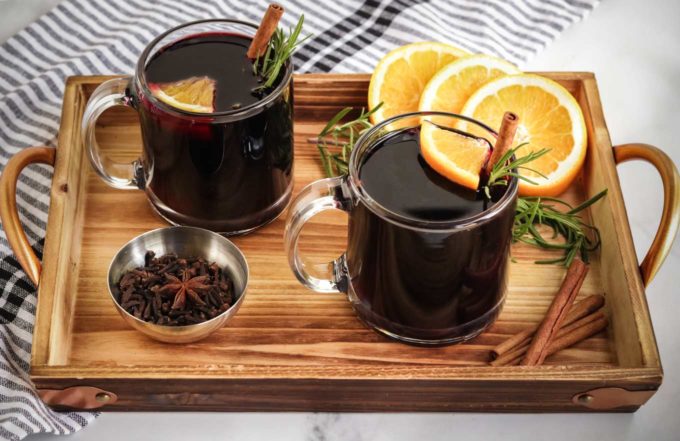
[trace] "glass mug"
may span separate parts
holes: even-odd
[[[291,204],[284,239],[290,267],[301,283],[318,292],[346,292],[357,316],[370,327],[401,342],[425,345],[440,345],[461,342],[478,335],[498,317],[504,300],[507,282],[507,270],[518,187],[516,178],[512,178],[501,198],[485,211],[468,218],[440,221],[429,221],[410,218],[387,209],[367,193],[359,178],[362,165],[374,146],[399,127],[409,126],[423,117],[436,117],[439,124],[467,123],[470,132],[492,139],[496,137],[495,132],[483,124],[465,117],[441,112],[419,112],[395,117],[375,126],[359,138],[351,154],[348,175],[318,180],[305,187]],[[348,240],[346,252],[330,264],[313,266],[316,276],[309,271],[309,265],[304,264],[298,250],[298,239],[305,222],[318,213],[330,209],[339,209],[348,212]]]
[[[93,167],[105,182],[115,188],[144,190],[153,209],[170,223],[195,226],[226,234],[240,234],[248,232],[273,220],[284,210],[290,200],[293,184],[293,108],[292,63],[288,62],[279,84],[271,93],[256,103],[234,110],[205,114],[186,111],[172,107],[154,97],[145,78],[145,67],[156,53],[184,38],[205,33],[220,33],[242,35],[252,38],[258,25],[234,20],[202,20],[181,25],[165,32],[150,43],[141,54],[134,76],[109,80],[95,90],[86,107],[82,123],[85,147]],[[142,157],[130,164],[118,163],[102,155],[95,137],[95,121],[106,109],[118,105],[127,106],[136,110],[139,116],[143,144]]]

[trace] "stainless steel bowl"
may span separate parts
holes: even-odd
[[[194,342],[204,338],[225,325],[228,320],[236,314],[244,299],[249,276],[249,269],[244,255],[231,241],[216,233],[196,227],[175,226],[153,230],[138,236],[122,247],[114,257],[108,270],[108,287],[113,303],[120,314],[129,325],[150,337],[157,340],[170,343],[185,343]],[[120,294],[117,285],[122,275],[129,270],[144,265],[146,250],[151,250],[158,256],[172,252],[181,257],[202,257],[211,262],[216,262],[223,270],[228,272],[233,281],[236,301],[230,308],[219,315],[205,322],[183,326],[167,326],[146,322],[135,317],[120,306],[119,302]]]

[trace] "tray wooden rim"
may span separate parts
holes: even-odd
[[[616,236],[622,249],[633,252],[621,257],[621,263],[635,303],[640,308],[635,316],[643,357],[642,367],[543,366],[534,368],[487,368],[481,375],[478,367],[436,367],[423,366],[409,367],[405,373],[402,367],[388,368],[365,368],[373,374],[372,380],[415,378],[422,381],[435,380],[463,380],[468,381],[497,379],[507,381],[581,381],[585,379],[633,379],[644,382],[660,383],[662,372],[655,340],[636,259],[630,230],[616,171],[611,143],[604,119],[594,74],[585,72],[542,72],[548,77],[563,82],[576,81],[581,83],[589,106],[586,124],[594,137],[591,141],[599,158],[605,165],[604,170],[610,183],[607,207],[618,216]],[[39,306],[36,320],[31,377],[36,383],[48,382],[52,379],[143,378],[161,377],[163,367],[118,366],[114,367],[81,367],[55,366],[50,347],[58,344],[59,335],[51,332],[52,319],[65,316],[70,312],[54,304],[51,289],[63,283],[56,268],[45,266],[38,293]],[[81,197],[81,188],[68,189],[69,174],[73,172],[73,164],[69,160],[68,149],[79,136],[79,116],[76,104],[85,99],[78,87],[84,84],[96,84],[113,77],[109,76],[76,76],[67,80],[54,176],[51,192],[51,202],[44,257],[69,262],[59,243],[72,238],[64,237],[61,227],[64,217],[65,199]],[[248,366],[245,373],[231,366],[214,365],[207,373],[204,366],[184,368],[173,366],[168,369],[177,375],[173,378],[195,379],[200,369],[200,377],[231,379],[247,378],[362,379],[357,370],[352,374],[327,366],[309,368],[301,367],[293,377],[288,367],[268,366]],[[368,74],[307,74],[295,76],[296,88],[305,84],[332,83],[340,89],[348,82],[368,81]],[[570,378],[565,378],[565,372],[569,372]]]

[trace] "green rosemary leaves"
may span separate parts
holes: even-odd
[[[607,193],[607,188],[579,205],[575,207],[561,199],[549,197],[518,197],[513,229],[513,240],[525,243],[545,249],[564,250],[563,256],[553,259],[539,260],[534,263],[540,264],[561,264],[568,267],[576,256],[587,262],[589,252],[596,250],[600,244],[600,235],[597,228],[585,222],[580,214],[584,210],[604,197]],[[546,237],[537,226],[542,225],[549,227],[548,234],[552,233],[550,239]],[[561,236],[562,240],[556,239]],[[562,210],[558,209],[560,205]]]
[[[362,107],[359,115],[355,119],[345,122],[340,122],[354,109],[350,107],[344,108],[333,117],[319,134],[316,141],[325,173],[329,177],[345,174],[348,172],[348,168],[349,156],[353,148],[356,141],[363,132],[372,127],[369,117],[381,107],[382,103],[369,111]]]
[[[576,256],[587,262],[588,253],[598,248],[600,244],[599,232],[596,227],[584,222],[580,214],[585,209],[605,196],[607,192],[606,189],[574,208],[562,199],[550,197],[518,197],[513,230],[513,240],[529,244],[541,248],[563,250],[564,254],[559,258],[535,261],[539,264],[561,264],[568,267]],[[532,171],[542,177],[542,174],[528,166],[531,162],[548,153],[551,149],[546,149],[530,152],[520,157],[515,156],[518,150],[527,144],[525,143],[507,151],[494,166],[483,189],[486,197],[490,199],[490,188],[500,185],[507,185],[509,177],[515,177],[530,184],[537,184],[530,178],[521,174],[520,170]],[[540,225],[547,226],[552,234],[548,240],[541,231]]]
[[[506,150],[506,152],[493,167],[483,188],[486,198],[491,199],[490,190],[493,186],[507,185],[509,177],[515,177],[531,184],[537,184],[533,180],[520,173],[519,170],[526,170],[531,171],[543,177],[541,173],[528,167],[527,164],[548,153],[551,149],[542,149],[537,151],[533,151],[521,157],[516,157],[515,154],[519,149],[529,143],[523,143],[514,148]]]
[[[300,45],[310,37],[309,35],[299,40],[304,20],[304,15],[301,15],[297,23],[293,29],[289,29],[287,33],[278,27],[272,36],[265,52],[262,56],[257,58],[253,64],[253,73],[263,78],[263,84],[257,89],[266,89],[272,87],[278,78],[281,70],[284,66],[286,62]]]

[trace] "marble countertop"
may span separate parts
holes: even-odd
[[[391,441],[421,439],[432,441],[457,439],[480,440],[503,438],[509,440],[549,439],[554,440],[677,440],[680,436],[680,341],[677,337],[680,300],[677,290],[680,280],[676,271],[680,266],[680,242],[677,242],[661,271],[646,292],[665,371],[664,383],[657,394],[635,414],[523,414],[519,415],[450,413],[446,414],[325,414],[299,413],[111,413],[102,415],[88,428],[70,437],[74,440],[162,439],[166,441],[189,439],[272,440],[282,441],[295,440],[322,441],[351,440]],[[645,3],[634,0],[604,1],[584,22],[575,25],[523,68],[527,70],[593,71],[597,77],[607,122],[613,143],[646,142],[664,149],[680,165],[680,148],[673,130],[680,126],[680,106],[676,103],[680,84],[680,28],[676,23],[680,13],[680,1],[666,0]],[[642,258],[653,238],[661,214],[662,198],[660,182],[652,167],[638,162],[618,167],[638,256]],[[55,4],[57,0],[0,0],[0,42]],[[37,436],[30,439],[46,439],[52,436]]]

